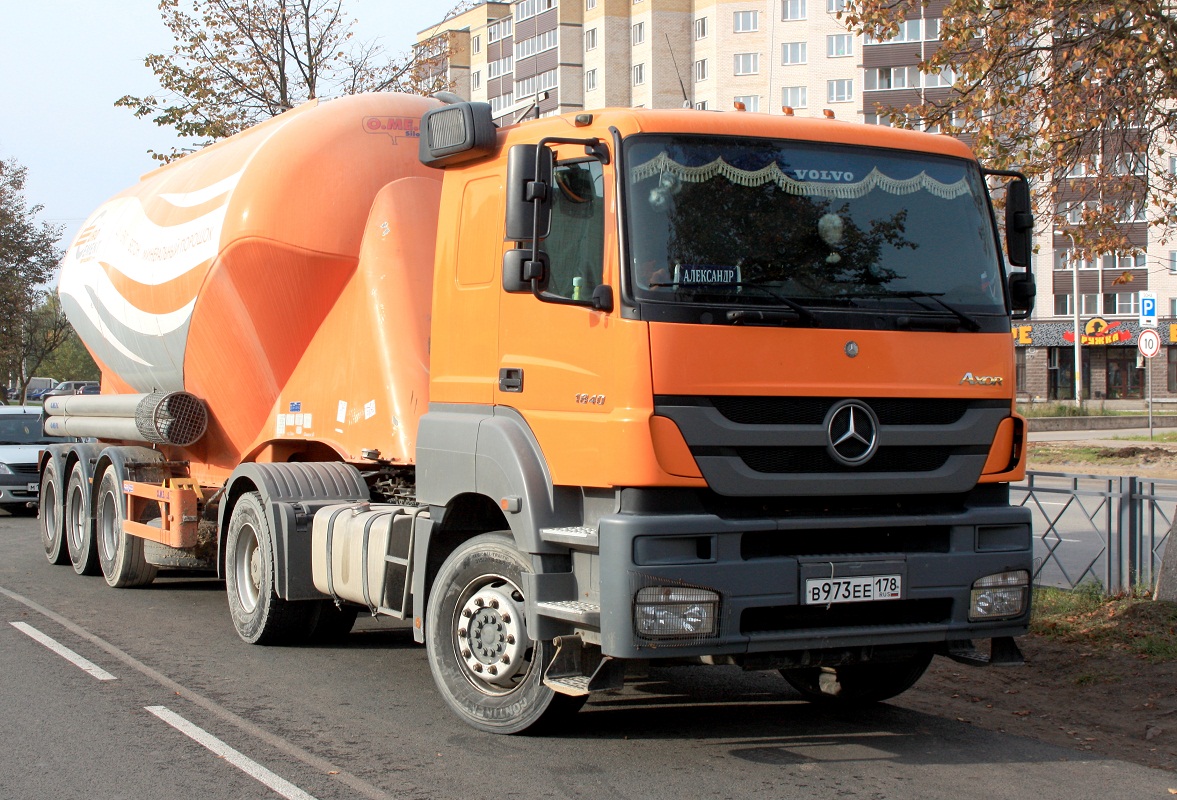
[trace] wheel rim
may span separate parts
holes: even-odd
[[[502,695],[513,691],[526,677],[531,666],[532,644],[526,632],[523,594],[513,582],[502,576],[483,576],[467,586],[461,595],[461,605],[457,607],[452,627],[452,636],[458,661],[467,680],[479,691],[492,695]]]
[[[108,562],[113,560],[118,548],[118,540],[122,532],[117,507],[117,501],[111,492],[107,491],[102,494],[100,502],[98,521],[99,529],[99,541],[103,557]]]
[[[81,487],[74,483],[68,490],[68,501],[66,515],[69,543],[74,553],[80,553],[84,535],[83,497]]]
[[[237,600],[246,612],[252,612],[256,607],[260,596],[263,568],[256,530],[250,525],[244,525],[238,538],[234,555],[234,571]]]
[[[41,489],[40,497],[41,509],[41,523],[46,549],[53,547],[59,528],[56,512],[57,508],[56,497],[56,486],[53,480],[44,480]]]

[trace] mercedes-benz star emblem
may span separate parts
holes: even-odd
[[[867,462],[875,453],[878,443],[878,420],[871,408],[860,401],[848,400],[835,405],[827,416],[828,451],[833,458],[846,466],[857,467]]]

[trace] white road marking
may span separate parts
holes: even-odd
[[[147,706],[146,710],[258,781],[289,800],[317,800],[313,796],[244,755],[216,737],[163,706]]]
[[[0,585],[0,594],[55,622],[80,637],[88,641],[136,671],[251,736],[346,785],[369,800],[397,800],[393,796],[332,763],[298,746],[276,734],[241,717],[207,697],[175,681],[65,617]],[[421,790],[406,783],[404,793],[421,794]]]
[[[114,675],[104,670],[92,662],[33,627],[23,622],[14,621],[10,623],[15,628],[59,655],[99,680],[108,681],[118,679]]]

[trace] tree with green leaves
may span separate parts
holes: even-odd
[[[428,62],[446,55],[418,50],[402,57],[390,57],[376,41],[360,41],[354,36],[354,19],[346,15],[343,0],[159,0],[162,19],[176,41],[170,52],[149,54],[144,61],[161,85],[162,93],[143,96],[126,95],[114,103],[202,145],[230,136],[311,99],[370,91],[400,91],[425,94],[448,88],[438,82],[437,73]],[[182,154],[178,148],[166,153],[152,152],[152,158],[167,162]]]
[[[1172,160],[1177,132],[1177,9],[1171,0],[1040,0],[1022,3],[987,0],[948,0],[942,12],[939,41],[919,67],[923,72],[954,76],[953,90],[944,98],[878,112],[889,113],[894,124],[929,124],[970,141],[984,163],[995,168],[1020,168],[1036,181],[1038,211],[1045,223],[1072,233],[1079,248],[1092,254],[1136,251],[1127,222],[1141,222],[1141,209],[1148,205],[1163,212],[1150,220],[1162,241],[1177,232],[1177,179]],[[896,34],[904,20],[921,17],[921,0],[847,0],[842,18],[855,30],[882,42]]]
[[[43,206],[27,204],[24,194],[27,170],[14,159],[0,160],[0,366],[3,382],[12,381],[18,388],[22,400],[30,378],[44,356],[60,344],[62,329],[68,326],[46,287],[55,273],[61,254],[58,244],[62,234],[61,227],[35,220]],[[57,311],[44,311],[46,304],[53,306]]]

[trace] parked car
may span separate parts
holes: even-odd
[[[77,390],[74,394],[85,395],[96,395],[100,394],[100,385],[95,382],[88,383]]]
[[[43,401],[49,397],[61,395],[68,395],[81,393],[78,391],[88,386],[93,386],[95,390],[93,393],[98,393],[99,384],[95,381],[63,381],[56,386],[44,392],[39,398]]]
[[[0,507],[12,514],[35,514],[39,491],[38,457],[48,444],[78,441],[68,438],[47,436],[43,434],[41,408],[30,406],[0,406]]]

